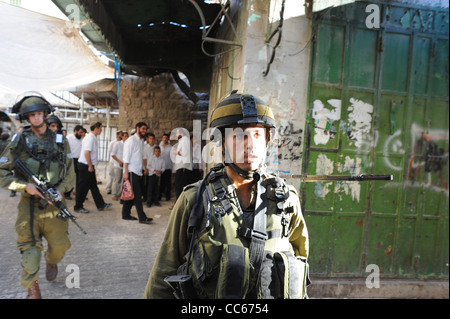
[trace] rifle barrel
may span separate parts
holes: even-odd
[[[280,177],[284,178],[295,179],[299,179],[303,182],[310,182],[331,181],[368,181],[393,180],[393,175],[388,174],[386,175],[358,174],[360,175],[316,175],[292,174],[290,175],[284,175]]]
[[[72,215],[65,205],[60,200],[56,200],[53,195],[54,193],[50,192],[46,185],[42,182],[35,176],[33,174],[20,159],[17,159],[16,162],[23,173],[25,173],[35,184],[40,193],[44,196],[46,200],[50,201],[59,211],[63,215],[65,219],[70,218],[81,231],[85,234],[88,233],[75,221],[76,217]]]
[[[75,218],[71,218],[72,222],[81,230],[82,234],[83,232],[86,236],[87,232],[75,221]]]

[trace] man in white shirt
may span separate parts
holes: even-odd
[[[83,206],[84,201],[89,190],[90,190],[96,206],[99,211],[102,211],[107,208],[111,207],[112,203],[105,203],[97,185],[97,181],[94,166],[98,164],[98,143],[97,136],[101,134],[102,130],[102,124],[98,122],[91,126],[91,133],[85,136],[83,140],[80,155],[78,162],[79,180],[76,186],[76,202],[74,208],[74,212],[85,213],[89,213],[89,210],[85,209]]]
[[[73,160],[74,168],[76,177],[75,181],[75,185],[77,184],[78,178],[78,161],[81,151],[82,139],[85,135],[83,128],[81,125],[76,125],[73,131],[73,134],[68,134],[67,139],[69,143],[72,156]],[[72,199],[70,195],[73,189],[72,190],[64,194],[65,198],[70,200]]]
[[[122,135],[122,140],[115,143],[111,151],[111,156],[113,160],[112,177],[112,190],[113,200],[119,200],[120,195],[121,197],[123,178],[123,147],[124,143],[128,138],[128,132],[122,132],[121,137]]]
[[[147,217],[143,210],[142,199],[141,181],[142,179],[142,171],[145,170],[144,175],[147,175],[147,169],[144,165],[144,159],[146,159],[146,155],[144,152],[144,140],[147,130],[147,124],[143,122],[136,123],[136,133],[129,138],[127,140],[124,144],[123,157],[123,180],[130,180],[130,181],[134,195],[134,199],[129,201],[124,201],[122,209],[122,219],[129,220],[136,220],[136,218],[131,215],[131,209],[134,204],[138,215],[139,223],[146,224],[151,223],[152,219]]]
[[[122,140],[122,131],[117,131],[116,135],[116,139],[110,142],[108,146],[108,150],[110,153],[110,158],[108,163],[107,172],[107,177],[108,175],[107,182],[107,187],[106,185],[107,194],[111,194],[112,190],[113,174],[113,169],[115,161],[112,157],[111,155],[114,145]]]
[[[178,128],[177,131],[178,143],[173,147],[176,148],[176,154],[173,167],[173,170],[175,170],[175,182],[176,198],[178,198],[182,191],[184,187],[191,183],[192,177],[192,149],[189,134],[185,129]]]
[[[172,161],[170,157],[172,146],[169,141],[170,135],[166,133],[164,133],[160,145],[161,152],[161,156],[164,161],[165,165],[165,169],[162,174],[160,180],[160,201],[162,195],[165,195],[167,201],[171,200],[171,191],[172,165]]]

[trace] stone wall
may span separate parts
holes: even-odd
[[[134,128],[136,123],[143,121],[149,125],[148,131],[154,133],[159,143],[163,133],[169,133],[174,129],[178,127],[186,128],[189,132],[193,130],[193,120],[201,119],[204,126],[206,126],[206,122],[208,107],[201,103],[196,104],[188,98],[180,89],[170,73],[164,73],[153,77],[141,77],[128,75],[123,77],[120,88],[120,96],[121,102],[118,129],[130,131]]]

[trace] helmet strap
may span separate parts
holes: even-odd
[[[230,167],[232,169],[240,176],[245,179],[257,179],[256,176],[257,174],[259,178],[259,173],[258,175],[257,171],[246,171],[238,167],[236,164],[232,163],[225,163],[225,165]]]
[[[35,128],[39,128],[43,127],[46,123],[44,120],[41,124],[36,126],[37,125],[33,125],[30,123],[31,126]]]

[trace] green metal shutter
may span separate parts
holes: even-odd
[[[449,91],[448,38],[449,16],[448,9],[426,8],[393,3],[360,1],[355,3],[325,10],[315,14],[313,24],[315,36],[313,48],[305,150],[304,171],[308,174],[394,174],[394,181],[305,183],[301,185],[302,204],[310,234],[311,255],[310,259],[312,275],[328,277],[350,276],[355,277],[366,276],[366,265],[377,264],[384,278],[448,278],[449,208],[448,192],[449,110]],[[366,27],[366,6],[375,3],[380,10],[380,29]]]

